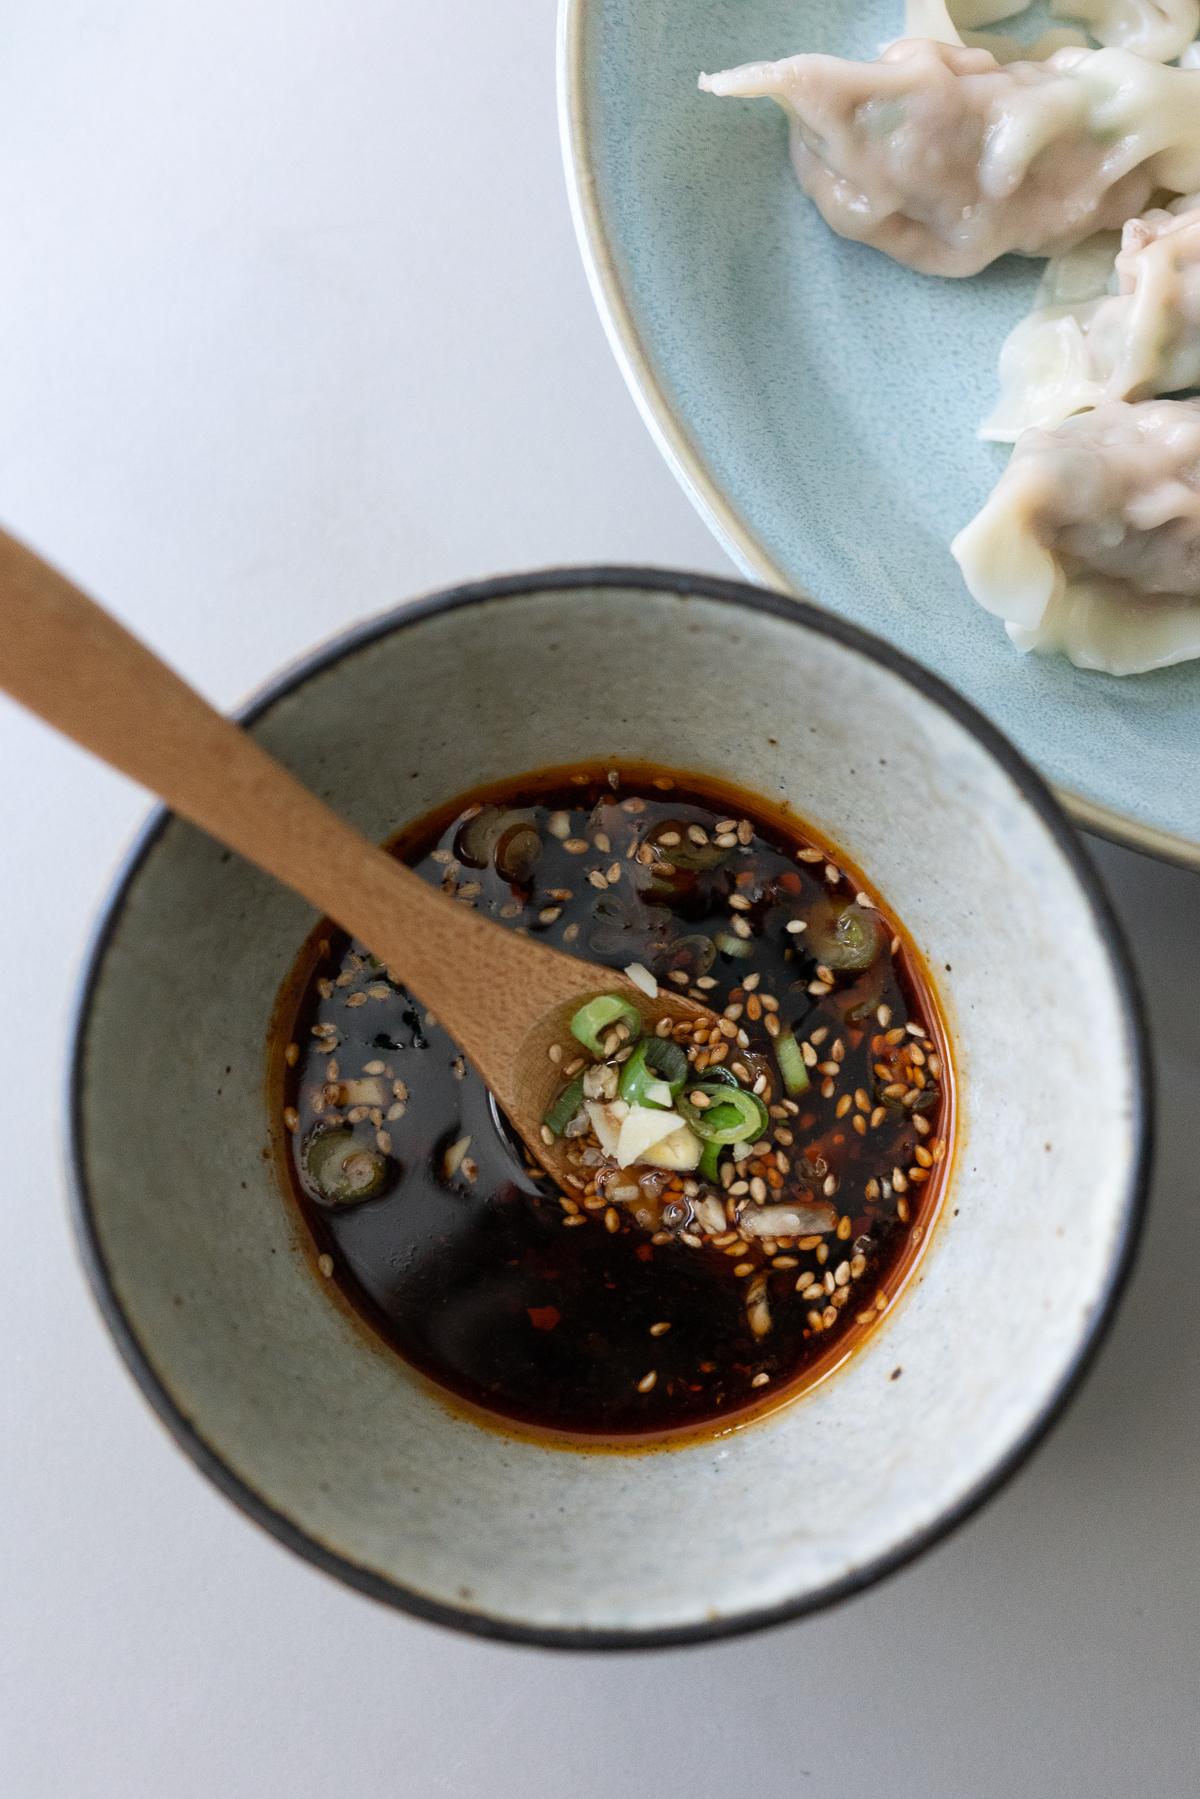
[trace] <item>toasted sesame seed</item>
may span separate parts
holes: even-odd
[[[317,1257],[317,1267],[322,1276],[329,1279],[334,1271],[334,1264],[332,1256],[327,1253],[323,1253]]]
[[[792,919],[787,922],[785,926],[785,930],[788,934],[797,935],[801,933],[807,929],[807,921],[800,919]]]
[[[742,916],[736,914],[730,921],[732,930],[734,935],[744,940],[748,940],[752,934],[751,926]]]
[[[739,893],[732,893],[728,899],[728,904],[731,909],[737,912],[750,912],[752,903],[743,895]]]
[[[294,1132],[299,1129],[300,1121],[298,1112],[294,1107],[288,1106],[284,1108],[283,1116],[284,1122],[288,1130]]]
[[[604,1214],[604,1223],[607,1231],[612,1235],[620,1230],[620,1216],[614,1207],[608,1206]]]
[[[657,1322],[650,1327],[649,1334],[653,1337],[657,1338],[662,1336],[671,1330],[671,1322],[666,1320]]]
[[[835,1109],[835,1116],[839,1119],[843,1118],[850,1110],[853,1103],[852,1098],[849,1094],[843,1094],[838,1100]]]
[[[769,1383],[770,1375],[765,1371],[761,1371],[753,1376],[750,1385],[754,1388],[759,1388]]]
[[[830,1328],[836,1322],[837,1316],[837,1308],[830,1303],[825,1308],[822,1314],[822,1322],[825,1328]]]
[[[539,1133],[542,1142],[547,1146],[552,1146],[555,1140],[554,1136],[549,1127],[544,1124],[540,1126]]]
[[[650,1392],[654,1387],[657,1381],[657,1372],[652,1370],[643,1376],[637,1383],[637,1391],[644,1394]]]
[[[745,993],[748,994],[753,993],[758,987],[760,983],[761,977],[760,973],[756,971],[746,976],[743,981],[742,986]]]

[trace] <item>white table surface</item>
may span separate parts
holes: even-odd
[[[116,1360],[75,1264],[57,1155],[67,1010],[84,943],[116,859],[146,807],[142,796],[0,702],[0,917],[7,946],[0,1373],[0,1793],[9,1799],[324,1799],[325,1795],[625,1799],[625,1795],[1120,1799],[1139,1791],[1179,1799],[1200,1792],[1200,1222],[1196,879],[1100,845],[1095,852],[1135,942],[1158,1044],[1161,1141],[1152,1217],[1136,1279],[1096,1373],[1050,1442],[997,1503],[916,1567],[831,1615],[753,1639],[664,1655],[587,1658],[488,1646],[392,1614],[314,1572],[245,1522],[170,1444]],[[601,337],[571,237],[554,129],[552,0],[62,0],[55,6],[0,5],[0,515],[87,581],[218,700],[230,704],[320,637],[409,594],[471,576],[563,561],[636,560],[722,571],[727,565],[653,450]]]

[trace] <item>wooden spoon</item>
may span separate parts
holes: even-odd
[[[491,1090],[532,1155],[560,1182],[567,1172],[562,1144],[543,1140],[542,1119],[563,1078],[548,1054],[552,1045],[571,1043],[567,1024],[577,1007],[602,992],[618,992],[636,1006],[651,1029],[661,1020],[713,1023],[713,1013],[669,989],[652,999],[620,973],[533,943],[443,896],[336,815],[237,725],[217,712],[107,612],[26,547],[0,530],[0,688],[101,759],[162,797],[178,813],[285,884],[355,937],[389,967],[451,1033]]]

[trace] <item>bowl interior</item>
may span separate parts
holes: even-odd
[[[1086,802],[1085,820],[1143,847],[1200,859],[1200,788],[1175,776],[1192,754],[1200,662],[1128,680],[1082,672],[1060,657],[1019,657],[998,622],[971,601],[947,546],[999,480],[1009,451],[975,436],[995,400],[997,356],[1007,332],[1030,307],[1042,264],[1012,257],[970,281],[926,279],[830,232],[791,175],[784,114],[769,101],[719,101],[697,91],[698,72],[810,50],[867,60],[902,31],[903,0],[567,0],[563,85],[577,166],[575,204],[599,302],[635,392],[689,492],[745,571],[818,600],[926,662],[980,707],[1052,781]]]
[[[977,1493],[1055,1402],[1107,1302],[1129,1233],[1140,1137],[1137,1048],[1103,928],[1058,832],[1017,777],[953,714],[898,672],[779,601],[718,598],[724,584],[697,580],[689,594],[630,577],[421,608],[355,640],[269,700],[253,728],[263,742],[368,834],[379,840],[425,809],[480,781],[571,759],[632,757],[714,773],[792,806],[867,871],[905,921],[933,972],[953,1036],[962,1107],[949,1203],[912,1284],[866,1348],[816,1391],[766,1420],[722,1439],[651,1454],[576,1453],[516,1440],[457,1416],[337,1304],[311,1267],[271,1163],[264,1048],[272,1004],[312,919],[304,905],[178,821],[168,821],[133,867],[99,951],[79,1043],[76,1152],[93,1273],[143,1383],[212,1473],[287,1539],[375,1592],[499,1631],[617,1636],[702,1632],[823,1598],[897,1557]]]

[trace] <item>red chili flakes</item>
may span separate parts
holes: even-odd
[[[527,1314],[534,1329],[547,1332],[552,1330],[560,1323],[561,1315],[558,1309],[552,1305],[527,1308]]]

